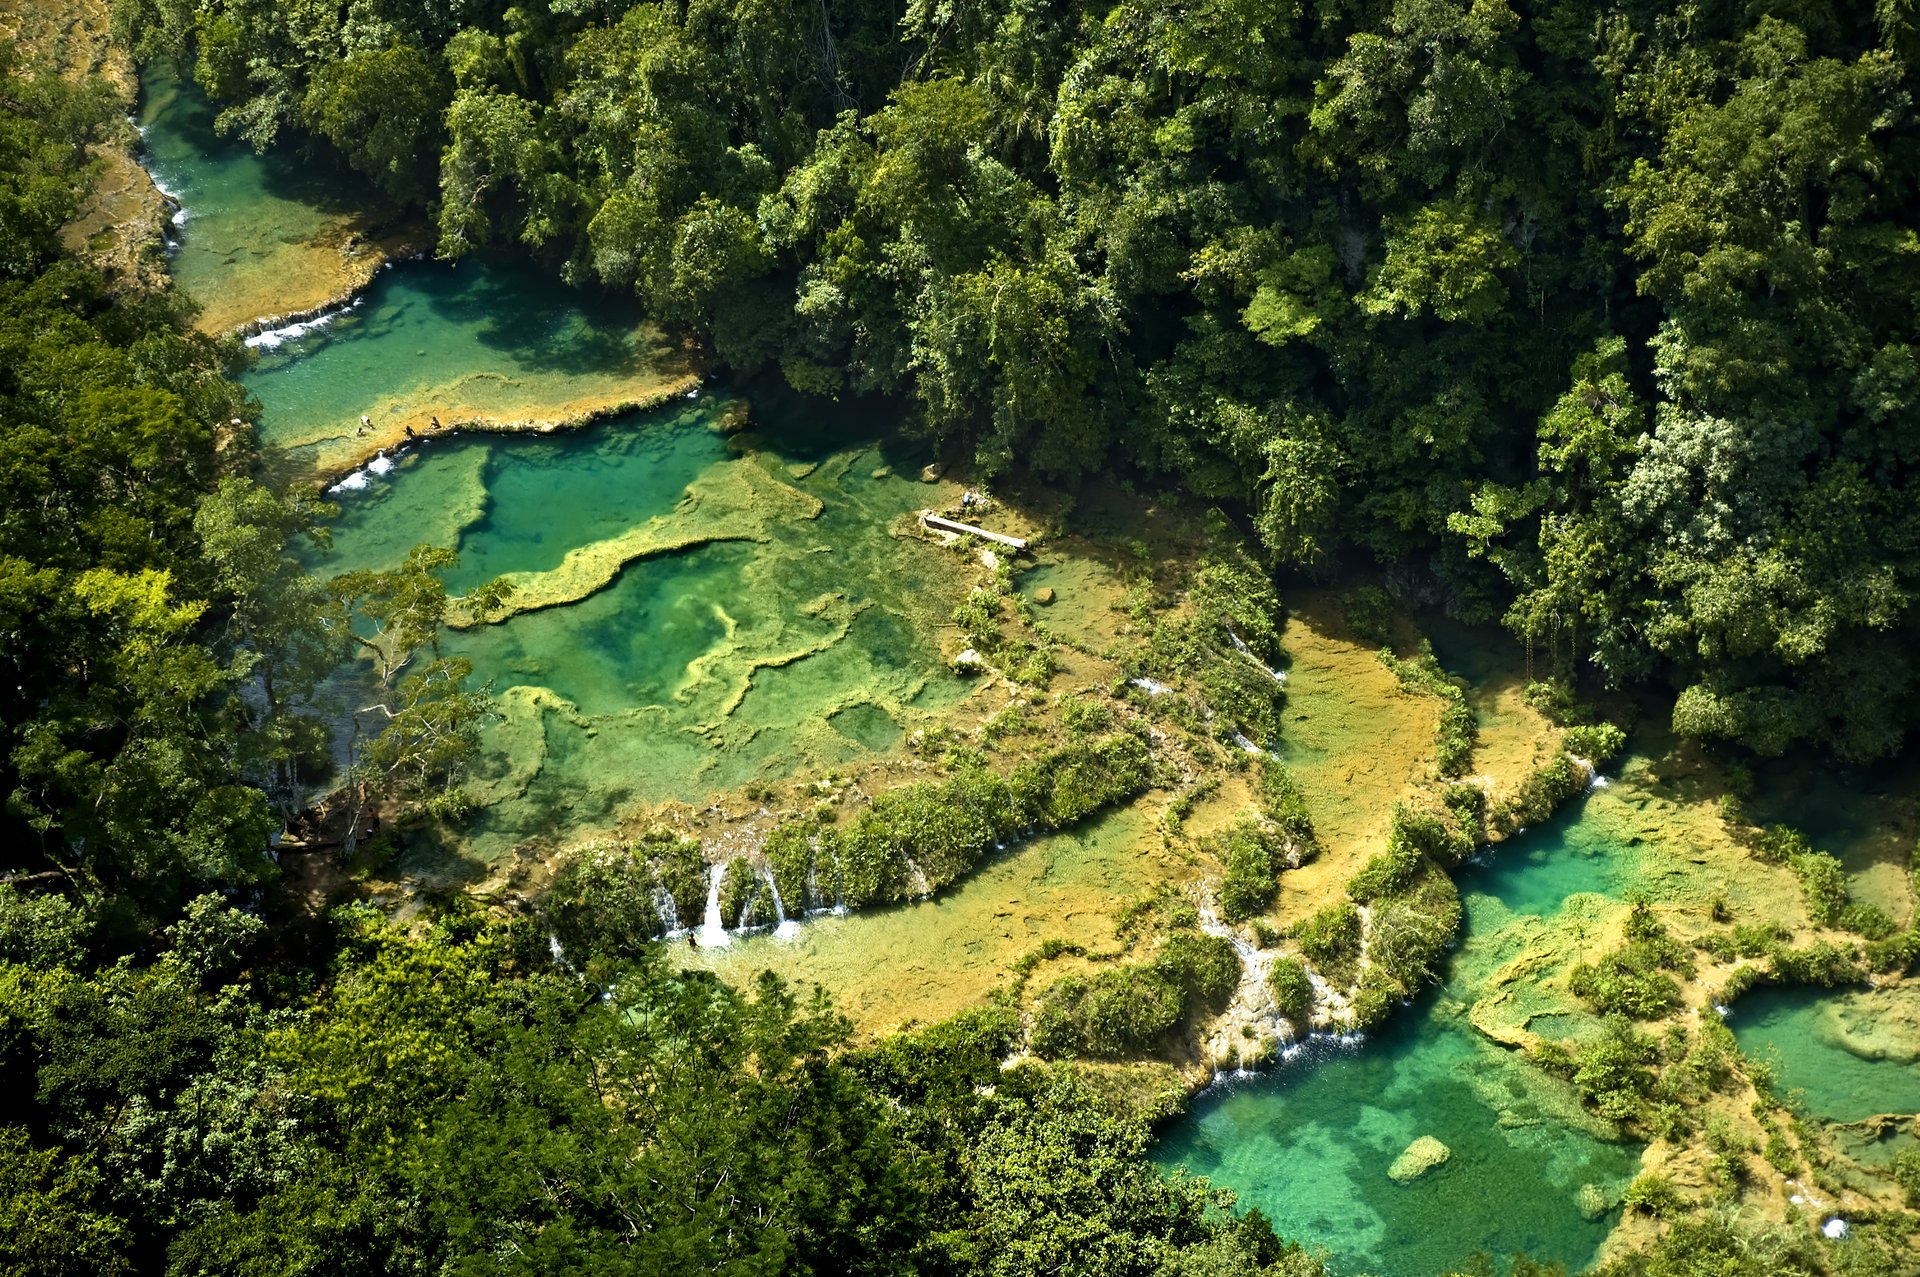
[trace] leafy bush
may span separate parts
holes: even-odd
[[[1302,791],[1296,779],[1283,763],[1269,755],[1260,760],[1259,789],[1263,812],[1288,838],[1299,858],[1299,863],[1304,863],[1318,852],[1317,834]]]
[[[1372,1030],[1385,1022],[1404,995],[1404,990],[1389,976],[1379,969],[1368,969],[1353,995],[1352,1004],[1355,1028],[1362,1031]]]
[[[1396,803],[1392,816],[1389,835],[1390,844],[1403,844],[1444,867],[1452,867],[1473,853],[1475,841],[1465,827],[1451,824],[1436,814],[1417,811]]]
[[[1782,825],[1771,825],[1762,829],[1753,839],[1752,849],[1756,857],[1770,862],[1785,863],[1795,856],[1812,852],[1811,845],[1805,834],[1794,828]]]
[[[720,889],[720,906],[723,925],[730,928],[766,925],[774,920],[771,898],[765,878],[745,858],[734,858],[726,863]]]
[[[979,1088],[999,1080],[1001,1063],[1019,1044],[1022,1029],[1018,1012],[1010,1001],[998,1001],[913,1031],[897,1033],[850,1057],[849,1063],[869,1084],[908,1104],[935,1102],[972,1104]]]
[[[998,623],[1001,607],[1001,597],[991,589],[976,586],[969,594],[967,598],[952,614],[953,623],[964,632],[968,645],[989,654],[998,647],[1001,637]]]
[[[1105,730],[1112,725],[1113,713],[1108,704],[1083,696],[1074,696],[1065,700],[1062,705],[1062,721],[1069,731],[1081,734],[1094,734]]]
[[[1368,920],[1366,950],[1370,961],[1398,984],[1403,993],[1411,995],[1438,978],[1441,960],[1461,925],[1462,911],[1457,890],[1444,873],[1430,872],[1421,877],[1416,891],[1375,905]]]
[[[882,821],[860,819],[834,839],[831,858],[840,901],[849,907],[857,908],[883,900],[900,898],[905,892],[905,865],[897,842],[891,838]]]
[[[1622,1198],[1622,1206],[1627,1212],[1644,1211],[1656,1217],[1664,1218],[1683,1208],[1684,1202],[1668,1177],[1652,1172],[1646,1172],[1636,1177],[1629,1185]]]
[[[1503,837],[1550,817],[1561,802],[1585,788],[1588,778],[1564,750],[1550,762],[1534,772],[1520,785],[1515,793],[1489,811],[1488,825]]]
[[[1040,995],[1030,1041],[1036,1054],[1049,1058],[1072,1055],[1100,1058],[1120,1058],[1146,1051],[1196,1011],[1221,1009],[1239,981],[1240,963],[1230,943],[1224,938],[1187,932],[1169,936],[1153,959],[1104,971],[1092,977],[1067,976]]]
[[[1312,1008],[1313,990],[1308,971],[1304,964],[1294,958],[1276,958],[1269,972],[1268,986],[1274,1000],[1278,1014],[1299,1030],[1307,1025]]]
[[[1342,902],[1326,906],[1295,927],[1294,935],[1303,952],[1329,982],[1338,985],[1352,984],[1353,964],[1358,955],[1361,937],[1361,919],[1358,910],[1351,903]]]
[[[1837,920],[1838,928],[1851,932],[1871,941],[1883,941],[1895,934],[1897,925],[1889,914],[1876,906],[1865,903],[1852,903],[1842,909]]]
[[[1867,960],[1873,970],[1888,973],[1909,971],[1920,961],[1920,926],[1910,926],[1909,928],[1868,945]]]
[[[1008,806],[1003,790],[997,796],[998,778],[991,778],[983,785],[963,777],[941,784],[922,782],[890,790],[877,796],[856,824],[852,837],[882,838],[890,845],[890,854],[902,868],[909,864],[918,867],[930,889],[946,885],[973,868],[993,845],[1000,830],[991,814]]]
[[[1656,1079],[1651,1067],[1661,1058],[1658,1043],[1650,1036],[1636,1031],[1624,1017],[1609,1016],[1606,1031],[1580,1054],[1572,1080],[1584,1098],[1606,1119],[1626,1124],[1643,1116]]]
[[[1625,743],[1625,732],[1610,722],[1567,728],[1563,738],[1563,748],[1569,755],[1586,760],[1598,769],[1603,767],[1620,753]]]
[[[1829,927],[1836,926],[1849,901],[1845,871],[1838,859],[1828,853],[1808,850],[1794,852],[1787,857],[1788,866],[1800,881],[1805,895],[1810,916],[1816,924]]]
[[[1804,949],[1793,949],[1777,945],[1769,954],[1769,975],[1775,982],[1787,984],[1812,984],[1830,987],[1844,984],[1865,983],[1866,976],[1853,953],[1838,946],[1823,942]]]
[[[1471,768],[1473,746],[1477,731],[1474,713],[1463,698],[1451,699],[1443,709],[1436,731],[1436,767],[1440,775],[1447,777],[1458,777]]]
[[[1486,792],[1477,785],[1463,782],[1450,785],[1443,795],[1443,804],[1473,846],[1478,846],[1486,840]]]
[[[1907,1205],[1920,1210],[1920,1146],[1909,1146],[1896,1154],[1892,1161],[1890,1169],[1895,1182],[1903,1191]]]
[[[1225,874],[1218,893],[1221,918],[1230,923],[1239,922],[1264,911],[1271,903],[1278,885],[1281,848],[1279,832],[1249,816],[1243,815],[1215,839],[1215,851],[1225,862]]]
[[[1132,735],[1118,734],[1096,742],[1073,742],[1017,769],[1009,781],[1013,810],[1022,825],[1051,830],[1063,828],[1144,789],[1152,778],[1152,759],[1144,743]]]
[[[808,822],[788,821],[770,831],[762,849],[770,864],[774,885],[784,909],[791,915],[797,915],[812,904],[811,884],[815,862],[814,829]]]
[[[1582,963],[1574,967],[1569,981],[1572,992],[1600,1011],[1645,1020],[1663,1017],[1681,1005],[1681,992],[1676,982],[1640,947],[1631,945],[1621,952],[1604,957],[1597,965]]]
[[[1281,664],[1284,658],[1279,636],[1285,617],[1284,609],[1268,575],[1244,557],[1231,560],[1213,556],[1203,562],[1194,576],[1189,595],[1196,612],[1205,620],[1231,627],[1257,659],[1271,667]]]
[[[594,953],[611,956],[637,953],[644,944],[665,931],[655,900],[655,874],[625,847],[606,841],[582,849],[563,866],[539,902],[546,921],[566,952],[581,958]]]
[[[1044,689],[1058,671],[1058,661],[1051,646],[1023,641],[1006,646],[999,653],[1008,678],[1026,687]]]
[[[708,893],[708,868],[699,843],[664,830],[654,830],[643,836],[634,846],[634,854],[646,861],[651,870],[655,884],[663,890],[673,902],[679,926],[697,926],[703,914]]]
[[[1202,696],[1214,713],[1215,733],[1224,741],[1237,730],[1258,744],[1269,744],[1280,735],[1285,695],[1284,688],[1267,670],[1236,653],[1228,652],[1210,660],[1203,668],[1199,679]]]
[[[1410,885],[1420,870],[1422,862],[1419,852],[1403,840],[1393,840],[1386,851],[1374,855],[1347,883],[1348,895],[1361,905],[1402,892]]]

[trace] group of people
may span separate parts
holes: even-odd
[[[369,433],[372,428],[372,423],[369,415],[363,414],[360,418],[359,425],[355,432],[356,437],[363,436]],[[429,432],[438,432],[444,429],[440,420],[437,416],[431,416],[429,423]],[[406,437],[410,440],[417,438],[417,434],[412,425],[408,424],[403,427]]]

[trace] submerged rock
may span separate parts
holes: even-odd
[[[1036,602],[1043,605],[1049,605],[1054,602],[1056,595],[1052,587],[1042,586],[1033,591],[1033,597]]]
[[[1589,1221],[1597,1221],[1609,1211],[1612,1205],[1606,1193],[1597,1185],[1590,1182],[1582,1184],[1576,1195],[1576,1203],[1583,1218]]]
[[[939,463],[930,463],[922,468],[919,478],[924,482],[931,483],[936,482],[941,478],[943,471]]]
[[[1448,1161],[1451,1155],[1450,1147],[1432,1136],[1422,1136],[1413,1141],[1394,1162],[1388,1172],[1390,1178],[1400,1183],[1410,1183]]]

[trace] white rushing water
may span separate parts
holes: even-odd
[[[724,925],[720,902],[721,885],[726,871],[726,862],[711,865],[709,872],[709,890],[702,923],[695,932],[695,939],[701,947],[725,947],[730,941],[730,937]]]
[[[776,917],[775,938],[782,940],[790,940],[798,936],[801,923],[796,919],[790,919],[787,914],[776,883],[771,873],[767,873],[766,878]]]
[[[245,338],[245,345],[253,349],[276,350],[288,343],[324,328],[361,305],[364,297],[357,297],[346,304],[313,317],[278,327],[257,332]]]
[[[373,478],[388,475],[396,464],[394,458],[383,453],[377,456],[362,469],[348,475],[327,489],[328,495],[338,495],[343,493],[363,491],[369,487]]]
[[[1285,672],[1273,669],[1260,659],[1230,626],[1225,626],[1226,631],[1236,650],[1256,665],[1276,682],[1284,684],[1286,680]]]

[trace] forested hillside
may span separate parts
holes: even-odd
[[[584,972],[557,964],[534,917],[492,922],[459,901],[410,935],[364,907],[306,920],[263,889],[278,873],[267,847],[325,742],[303,710],[318,678],[341,658],[343,620],[286,552],[316,511],[254,483],[244,393],[225,376],[237,348],[191,332],[177,294],[119,294],[56,237],[90,178],[84,145],[108,129],[110,100],[0,52],[0,600],[7,682],[0,699],[8,832],[0,904],[0,1272],[25,1275],[374,1274],[468,1272],[1011,1273],[1055,1271],[1318,1274],[1318,1262],[1198,1182],[1166,1180],[1143,1158],[1145,1123],[1113,1113],[1064,1070],[1000,1068],[1017,1028],[1004,1008],[853,1053],[844,1020],[766,980],[749,995],[666,968],[657,955],[578,953]]]
[[[1920,32],[1906,6],[1525,0],[1095,5],[1014,0],[969,5],[470,0],[444,5],[128,0],[120,26],[147,54],[180,57],[224,107],[224,124],[257,144],[308,136],[438,219],[443,256],[514,247],[577,279],[633,289],[662,320],[705,334],[717,359],[742,372],[774,367],[808,391],[881,390],[909,398],[928,433],[968,443],[989,472],[1019,462],[1056,479],[1125,464],[1241,506],[1277,564],[1324,571],[1349,554],[1379,558],[1465,615],[1503,619],[1566,673],[1670,689],[1680,730],[1776,754],[1799,742],[1854,760],[1896,751],[1915,714],[1916,461],[1916,137],[1911,68]]]
[[[190,67],[238,136],[353,167],[436,222],[441,255],[527,254],[574,282],[634,292],[665,325],[699,335],[718,364],[823,395],[890,394],[989,478],[1018,469],[1063,486],[1099,471],[1184,490],[1242,520],[1281,575],[1383,569],[1403,599],[1505,623],[1564,678],[1665,696],[1684,735],[1853,760],[1894,753],[1915,720],[1920,542],[1914,20],[1904,6],[1318,1],[1311,5],[624,3],[620,0],[124,0],[116,31],[143,55]],[[768,978],[746,991],[671,965],[655,945],[555,932],[525,903],[410,897],[406,927],[365,905],[311,912],[278,892],[272,843],[334,773],[322,685],[358,641],[382,653],[389,730],[354,743],[349,789],[377,762],[390,817],[458,800],[447,757],[471,749],[481,693],[441,694],[471,668],[451,658],[399,676],[446,616],[445,550],[322,585],[295,557],[326,509],[261,484],[239,343],[196,333],[181,295],[121,288],[60,243],[117,108],[98,84],[68,81],[0,51],[0,829],[0,1272],[67,1274],[615,1272],[1320,1275],[1324,1262],[1202,1182],[1163,1176],[1140,1156],[1169,1097],[1126,1093],[1119,1072],[1018,1057],[1024,1028],[1005,998],[907,1034],[856,1043],[845,1020]],[[1648,1252],[1615,1257],[1609,1277],[1749,1277],[1849,1263],[1676,1202]],[[1127,992],[1186,1008],[1166,963],[1061,986],[1053,1031],[1090,1033]],[[1281,676],[1227,628],[1263,698],[1208,695],[1278,720]],[[1275,854],[1241,823],[1237,887],[1275,894]],[[1457,892],[1437,870],[1425,883],[1458,924]],[[969,856],[1016,831],[975,823]],[[1429,980],[1444,936],[1407,958]]]

